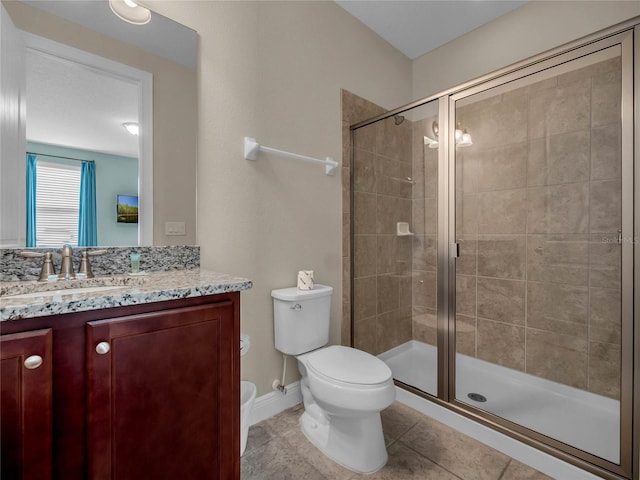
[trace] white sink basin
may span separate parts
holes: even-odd
[[[7,295],[6,298],[19,299],[28,298],[43,297],[58,296],[101,292],[126,288],[126,286],[120,285],[116,286],[113,285],[109,286],[93,286],[81,288],[73,288],[47,291],[23,293],[24,294]]]

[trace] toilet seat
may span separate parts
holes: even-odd
[[[333,345],[313,352],[307,355],[306,362],[307,368],[316,374],[330,381],[339,382],[355,386],[377,386],[388,382],[392,377],[392,373],[388,366],[381,360],[366,352],[345,346]]]

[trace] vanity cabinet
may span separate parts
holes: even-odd
[[[49,328],[53,344],[53,464],[52,473],[40,475],[38,479],[90,480],[167,479],[239,479],[240,396],[239,353],[239,291],[222,294],[37,318],[2,322],[1,333]]]
[[[0,479],[37,480],[51,478],[52,470],[52,333],[50,328],[30,332],[0,335],[0,441],[2,445],[0,463]]]

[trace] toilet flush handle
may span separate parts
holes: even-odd
[[[302,306],[298,303],[290,307],[292,309],[298,311],[302,310]]]

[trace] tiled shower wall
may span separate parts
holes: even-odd
[[[354,338],[356,347],[375,355],[412,339],[412,236],[397,236],[397,222],[412,223],[412,124],[407,118],[398,125],[393,117],[356,130],[353,161],[354,184],[353,189],[355,214],[354,221],[354,273]],[[378,110],[372,116],[384,111],[369,103],[370,111]]]
[[[615,398],[619,398],[620,340],[620,248],[616,241],[621,224],[620,141],[620,59],[615,58],[459,108],[456,120],[473,135],[474,146],[456,150],[457,228],[461,251],[456,275],[457,351],[534,375]]]
[[[475,145],[456,151],[456,231],[461,253],[456,265],[456,339],[458,352],[593,392],[619,399],[620,357],[620,248],[616,242],[620,225],[620,59],[611,60],[467,105],[456,112],[459,125],[471,133]],[[435,117],[405,121],[397,126],[392,118],[359,129],[355,134],[354,165],[347,163],[351,156],[349,125],[384,112],[383,108],[343,91],[344,288],[343,343],[348,344],[353,332],[355,346],[376,355],[412,339],[436,345],[437,150],[424,147],[424,134],[434,138],[432,127]],[[354,195],[354,329],[350,328],[350,197]],[[408,222],[414,236],[397,237],[397,221]],[[348,184],[352,167],[355,178],[353,193]]]

